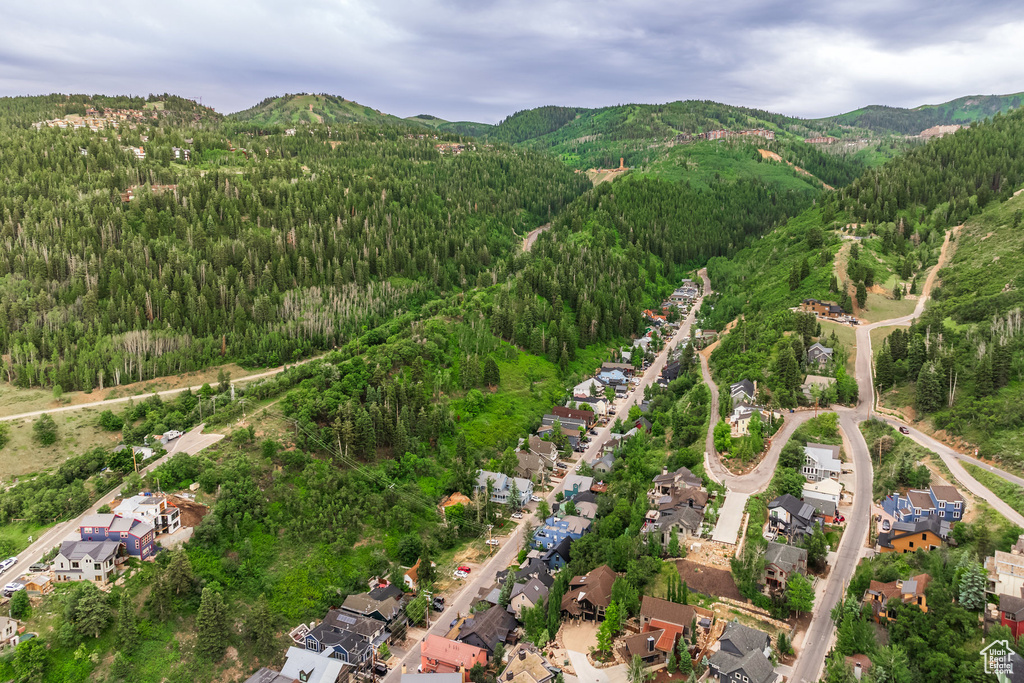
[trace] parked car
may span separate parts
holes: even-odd
[[[37,563],[30,566],[29,571],[32,572],[41,572],[49,570],[49,565],[46,563]]]
[[[523,513],[521,512],[516,512],[511,515],[512,520],[513,519],[522,519],[523,517]]]
[[[432,607],[434,611],[442,612],[445,608],[445,598],[441,596],[435,596],[432,601]]]
[[[3,586],[2,593],[3,597],[10,597],[16,592],[25,588],[25,584],[18,581],[13,581]]]
[[[492,546],[496,546],[500,545],[500,541],[497,539],[488,539],[485,544]]]
[[[457,570],[462,572],[466,574],[467,575],[471,573],[471,568],[467,566],[463,565],[458,567]]]
[[[559,462],[555,465],[560,469],[568,469],[568,465],[563,462]]]
[[[531,495],[530,501],[535,502],[539,502],[543,499],[540,496],[536,495]]]
[[[900,433],[905,435],[909,435],[910,432],[908,427],[904,426],[900,426],[899,429]]]
[[[10,557],[0,562],[0,574],[4,573],[9,570],[17,564],[17,557]]]
[[[389,670],[386,665],[382,662],[377,662],[374,666],[374,671],[375,675],[380,676],[386,676]]]
[[[468,575],[464,572],[460,570],[456,570],[454,573],[454,578],[459,579],[465,579]]]

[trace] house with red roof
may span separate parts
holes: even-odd
[[[488,658],[486,650],[469,644],[455,641],[431,634],[426,639],[422,644],[421,655],[420,673],[453,673],[458,672],[463,674],[463,681],[469,682],[469,672],[475,664],[479,663],[483,666],[487,665]]]

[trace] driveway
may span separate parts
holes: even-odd
[[[733,545],[737,543],[746,504],[750,494],[729,490],[719,511],[719,518],[712,535],[712,540]]]
[[[585,654],[569,650],[568,654],[573,667],[579,680],[589,683],[627,683],[627,668],[624,663],[603,669],[598,669],[591,665]]]

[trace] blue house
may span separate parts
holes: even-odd
[[[909,490],[906,495],[892,494],[882,500],[882,508],[898,522],[917,522],[932,517],[951,522],[960,521],[965,511],[965,502],[962,496],[953,486],[932,486],[927,490]]]
[[[155,530],[153,525],[137,519],[108,513],[87,515],[80,524],[80,540],[85,541],[113,541],[122,545],[129,556],[145,560],[154,555],[154,546]]]
[[[550,571],[556,571],[566,565],[570,560],[570,552],[572,541],[570,537],[566,536],[561,542],[546,551],[541,558],[542,562],[547,566]]]
[[[576,540],[589,530],[591,521],[582,517],[570,516],[559,518],[552,516],[545,520],[544,526],[540,527],[535,533],[533,539],[534,547],[541,550],[548,550],[559,546],[565,539]]]
[[[364,664],[381,644],[387,642],[391,635],[387,630],[385,622],[372,618],[349,614],[342,610],[330,609],[322,622],[306,633],[303,642],[305,649],[358,666]]]
[[[606,370],[599,373],[596,377],[599,381],[605,385],[610,385],[615,386],[627,384],[628,379],[622,371],[617,369],[615,370]]]

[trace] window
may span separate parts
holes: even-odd
[[[128,538],[129,534],[126,532],[121,532],[120,534],[120,538],[123,539],[124,539]]]
[[[99,571],[102,569],[101,564],[102,563],[94,563],[94,570]]]
[[[927,538],[926,532],[921,534],[921,539],[924,540],[928,539]]]
[[[909,545],[910,548],[914,548],[914,542],[910,540]]]
[[[945,508],[945,501],[939,501],[939,508],[941,509]]]
[[[71,568],[75,569],[79,568],[79,562],[75,561],[72,561],[71,564]]]

